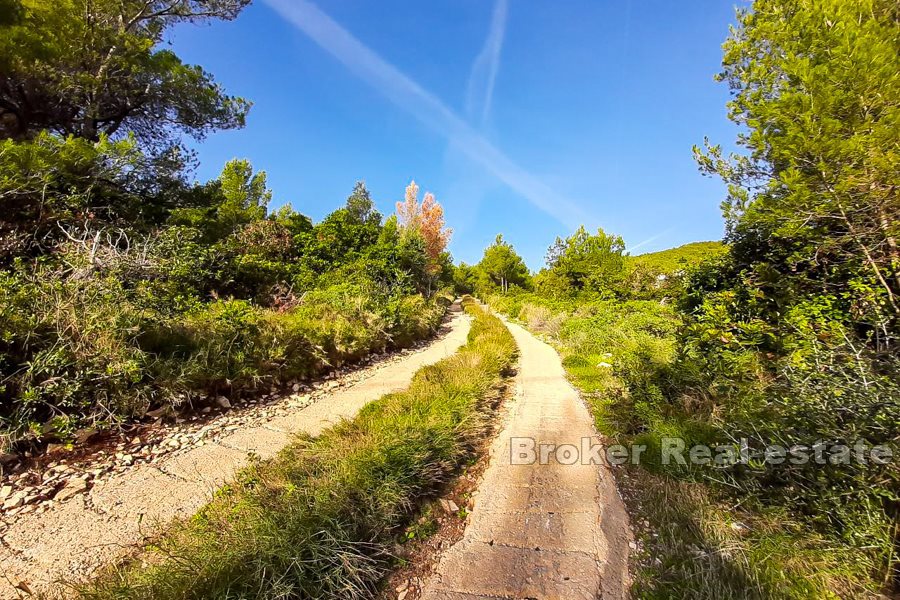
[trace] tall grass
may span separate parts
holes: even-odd
[[[250,467],[193,518],[173,526],[141,560],[150,567],[136,562],[121,568],[80,591],[82,599],[215,599],[370,598],[390,561],[388,549],[394,534],[410,514],[418,499],[433,493],[474,450],[488,423],[486,398],[513,363],[516,348],[512,337],[500,321],[468,300],[465,308],[474,319],[467,344],[453,356],[418,371],[407,391],[388,395],[366,406],[354,420],[342,423],[314,439],[301,439],[270,460]]]
[[[216,393],[239,393],[299,377],[310,376],[389,348],[405,347],[435,331],[449,302],[440,297],[427,301],[418,295],[385,294],[362,285],[346,284],[308,291],[301,300],[284,309],[262,307],[245,300],[226,299],[202,302],[193,297],[177,308],[111,277],[80,278],[50,270],[39,275],[0,273],[0,452],[10,443],[34,441],[41,438],[68,441],[75,429],[90,425],[109,426],[142,414],[150,407],[200,400]]]
[[[732,422],[703,390],[682,386],[685,376],[677,359],[680,319],[676,311],[660,302],[600,300],[556,301],[532,295],[489,297],[489,304],[526,324],[530,329],[548,336],[560,351],[566,371],[588,401],[599,429],[618,443],[647,445],[640,466],[626,467],[628,476],[620,479],[645,548],[636,575],[635,596],[640,598],[743,599],[799,599],[876,597],[881,581],[876,580],[890,546],[890,532],[879,506],[853,507],[872,517],[855,524],[851,531],[855,538],[818,526],[822,497],[808,491],[808,496],[790,501],[776,487],[756,485],[753,480],[733,480],[725,469],[659,464],[661,438],[681,437],[688,447],[695,443],[712,444]],[[854,482],[848,475],[842,480],[845,497],[856,501],[865,494],[851,492]],[[810,395],[793,400],[811,418],[821,415],[808,408]],[[803,509],[819,502],[818,513]],[[760,430],[768,424],[759,418],[755,423]]]

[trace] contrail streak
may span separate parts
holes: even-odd
[[[379,56],[312,3],[305,0],[264,0],[268,5],[371,86],[426,125],[445,136],[472,159],[481,164],[496,177],[535,206],[569,227],[573,229],[586,220],[582,210],[514,162],[477,132],[436,97]]]
[[[466,112],[470,118],[474,117],[480,100],[481,104],[480,118],[482,125],[487,119],[490,111],[495,83],[499,68],[500,56],[504,39],[508,8],[508,0],[497,0],[493,12],[490,28],[483,47],[472,66],[467,92]],[[478,87],[480,82],[484,84],[483,90]],[[480,81],[484,76],[484,82]]]
[[[630,254],[635,250],[648,244],[666,235],[671,232],[675,228],[669,228],[634,245],[626,248],[626,252]]]

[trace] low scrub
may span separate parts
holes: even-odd
[[[432,333],[440,322],[446,303],[440,298],[427,301],[420,295],[386,294],[364,284],[347,284],[312,290],[288,307],[264,307],[247,300],[228,299],[203,302],[191,297],[182,305],[171,299],[163,305],[158,296],[124,283],[120,278],[50,270],[0,272],[0,445],[48,438],[66,441],[78,428],[93,425],[109,426],[140,415],[153,406],[177,405],[219,393],[240,393],[294,378],[311,376],[386,349],[408,346]]]
[[[849,444],[859,438],[872,445],[896,443],[898,389],[890,378],[866,369],[864,362],[841,345],[794,339],[793,353],[780,362],[735,339],[737,328],[709,313],[705,322],[661,302],[592,299],[554,300],[532,294],[490,297],[490,304],[550,337],[562,354],[564,367],[590,404],[599,429],[619,443],[648,446],[631,478],[635,498],[656,497],[631,504],[659,537],[647,537],[649,567],[638,571],[636,591],[643,598],[786,598],[863,597],[876,593],[890,572],[898,471],[894,465],[863,464],[762,464],[758,459],[726,466],[659,464],[664,438],[681,438],[686,446],[737,447],[742,437],[749,440],[751,451],[762,452],[761,444],[811,445],[818,440]]]
[[[419,371],[406,391],[385,396],[366,406],[354,420],[342,423],[314,439],[302,439],[288,447],[273,459],[250,467],[193,518],[172,528],[143,559],[152,566],[129,565],[81,591],[81,597],[90,599],[313,598],[370,598],[390,561],[389,546],[419,500],[435,492],[474,451],[487,426],[489,402],[485,399],[514,361],[515,342],[500,321],[469,301],[465,308],[474,319],[467,344],[454,355]]]
[[[866,576],[848,556],[847,550],[827,537],[817,534],[783,507],[764,510],[745,509],[731,498],[705,483],[685,481],[643,469],[631,469],[629,478],[619,478],[637,522],[646,522],[648,527],[638,526],[638,537],[643,542],[635,557],[641,567],[636,570],[633,593],[636,598],[666,600],[673,598],[687,598],[695,600],[808,600],[824,598],[861,598],[872,597],[858,581]]]

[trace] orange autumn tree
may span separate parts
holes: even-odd
[[[425,194],[421,203],[418,202],[419,186],[412,180],[406,189],[404,202],[397,202],[396,208],[399,221],[403,230],[420,236],[423,241],[427,260],[427,272],[431,275],[437,274],[441,268],[441,255],[445,250],[453,231],[445,225],[443,208],[436,200],[433,194],[429,192]]]

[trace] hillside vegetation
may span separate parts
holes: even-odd
[[[92,429],[113,426],[155,409],[207,402],[218,394],[239,394],[314,375],[385,349],[407,346],[435,331],[447,302],[434,294],[452,280],[442,208],[429,193],[420,202],[417,185],[411,182],[395,217],[383,218],[361,181],[343,204],[317,224],[287,205],[273,211],[266,175],[239,158],[229,161],[215,180],[192,183],[192,157],[181,141],[184,134],[200,139],[211,130],[242,126],[251,103],[228,95],[199,66],[185,65],[169,50],[159,46],[166,29],[179,23],[235,18],[247,1],[163,3],[129,0],[84,8],[82,2],[6,2],[0,28],[0,330],[0,453],[50,440],[68,444]]]
[[[710,257],[725,253],[727,249],[723,242],[717,241],[708,241],[706,242],[692,242],[678,247],[655,252],[641,254],[626,257],[626,264],[635,268],[645,269],[663,275],[672,275],[692,268]]]
[[[390,546],[420,499],[436,492],[475,451],[491,418],[492,390],[514,363],[516,347],[511,335],[498,319],[469,300],[463,302],[473,321],[466,345],[456,354],[419,371],[406,391],[390,394],[367,405],[355,419],[332,428],[315,439],[304,439],[284,449],[276,458],[249,468],[191,520],[174,526],[154,547],[153,555],[143,557],[146,567],[137,562],[110,574],[82,592],[80,597],[96,599],[271,598],[371,598],[391,561]]]
[[[701,170],[727,182],[725,245],[701,243],[643,257],[627,257],[620,237],[582,229],[549,247],[546,267],[532,277],[512,247],[499,239],[456,285],[474,288],[496,307],[550,337],[562,352],[567,370],[589,400],[600,428],[617,442],[646,446],[644,458],[621,483],[631,495],[635,522],[649,524],[634,593],[643,598],[860,598],[899,588],[898,552],[900,525],[900,470],[895,459],[900,439],[900,356],[898,352],[900,279],[900,200],[895,183],[900,164],[896,133],[900,118],[900,25],[895,2],[758,0],[739,16],[739,24],[726,43],[721,78],[731,87],[730,117],[748,131],[737,140],[744,153],[728,156],[712,143],[694,151]],[[669,440],[722,452],[723,459],[664,464],[660,457]],[[855,448],[879,448],[879,455],[856,457]]]

